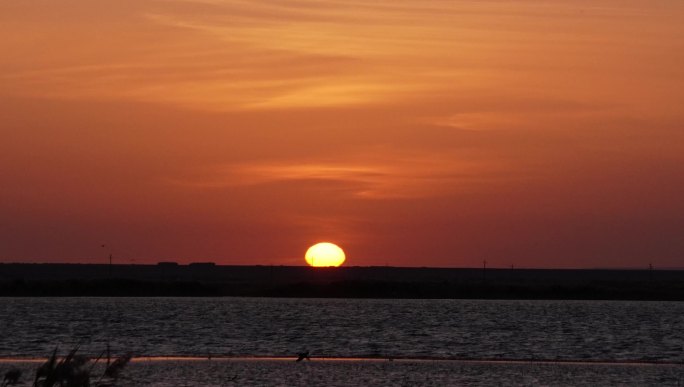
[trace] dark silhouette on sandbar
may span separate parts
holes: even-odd
[[[298,352],[298,357],[296,361],[297,362],[299,362],[305,359],[307,360],[311,360],[310,357],[310,351],[307,350],[307,351],[299,353]]]

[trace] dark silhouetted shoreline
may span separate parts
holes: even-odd
[[[0,296],[224,296],[291,297],[388,298],[529,299],[664,300],[684,301],[684,270],[562,270],[540,269],[477,269],[372,267],[313,268],[296,266],[225,266],[209,264],[189,265],[162,264],[157,265],[108,265],[63,264],[0,264]]]

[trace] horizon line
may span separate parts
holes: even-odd
[[[464,270],[598,270],[614,270],[633,271],[666,270],[679,271],[684,270],[684,266],[665,266],[661,267],[655,266],[618,266],[612,267],[608,266],[598,267],[545,267],[523,266],[489,266],[485,267],[479,266],[403,266],[381,265],[342,265],[338,267],[313,267],[306,265],[264,264],[225,264],[208,261],[202,261],[182,263],[173,261],[161,261],[154,263],[114,263],[54,262],[18,262],[0,262],[0,265],[80,265],[103,266],[162,266],[167,263],[170,266],[188,267],[194,265],[202,265],[206,267],[285,267],[297,268],[326,269],[365,268],[420,269]]]

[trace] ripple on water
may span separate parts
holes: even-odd
[[[0,331],[0,356],[46,356],[56,345],[65,350],[79,344],[84,353],[98,354],[108,341],[115,350],[129,350],[140,355],[290,355],[306,348],[320,356],[429,356],[466,358],[628,360],[684,361],[684,303],[605,301],[489,301],[467,300],[389,300],[198,298],[6,298],[0,300]]]

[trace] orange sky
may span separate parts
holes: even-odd
[[[228,264],[304,264],[304,251],[316,241],[335,241],[347,251],[347,265],[479,266],[485,258],[491,266],[550,267],[684,267],[684,2],[673,0],[434,1],[430,0],[263,0],[21,0],[0,3],[0,262],[103,262],[109,252],[99,246],[107,243],[120,262],[207,261]]]

